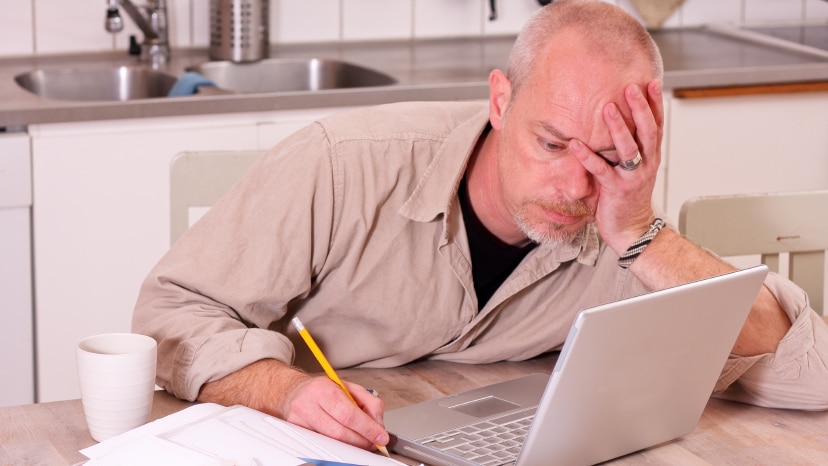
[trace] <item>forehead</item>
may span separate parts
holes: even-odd
[[[515,106],[522,106],[527,118],[546,128],[554,126],[563,138],[577,138],[585,142],[606,139],[608,132],[601,113],[606,104],[612,102],[618,106],[629,128],[633,130],[631,111],[624,97],[624,88],[630,84],[637,84],[643,89],[650,80],[649,65],[643,54],[639,54],[637,60],[623,63],[610,57],[604,52],[597,53],[575,38],[563,38],[546,46],[533,63],[532,71],[522,85],[516,98]]]

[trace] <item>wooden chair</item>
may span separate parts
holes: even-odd
[[[191,215],[192,208],[205,210],[214,204],[250,167],[265,151],[190,151],[176,154],[171,162],[171,177],[170,181],[171,205],[170,211],[171,245],[194,221]]]
[[[679,219],[679,230],[690,239],[722,256],[761,255],[761,261],[773,271],[780,271],[780,253],[783,259],[787,255],[788,277],[807,292],[812,308],[821,314],[825,315],[825,254],[828,247],[828,190],[807,192],[751,194],[722,196],[704,196],[686,200],[681,209]]]

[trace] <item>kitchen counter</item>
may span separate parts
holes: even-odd
[[[0,59],[0,128],[44,123],[300,109],[378,104],[406,100],[454,100],[485,99],[487,95],[487,75],[494,68],[504,68],[514,37],[479,38],[323,44],[278,45],[271,47],[270,58],[318,57],[346,61],[381,71],[397,79],[396,85],[331,90],[256,94],[196,95],[183,97],[140,99],[123,102],[54,100],[41,98],[19,87],[14,80],[15,75],[36,69],[50,69],[117,66],[137,64],[136,59],[123,52],[25,57]],[[816,81],[828,81],[828,51],[806,44],[730,27],[711,27],[652,31],[653,36],[661,49],[665,65],[664,87],[668,89],[712,87]],[[187,67],[208,61],[207,49],[174,49],[166,71],[179,76]]]
[[[749,31],[758,33],[822,50],[828,51],[828,22],[821,24],[811,24],[780,26],[768,26],[745,28]]]

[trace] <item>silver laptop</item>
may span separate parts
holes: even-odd
[[[385,425],[392,435],[391,450],[433,465],[502,465],[533,466],[595,464],[686,435],[694,429],[763,282],[768,268],[759,266],[580,311],[573,325],[551,375],[535,374],[435,400],[427,401],[385,413]]]

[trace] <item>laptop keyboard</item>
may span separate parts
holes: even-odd
[[[481,422],[454,429],[417,440],[417,443],[436,448],[480,465],[490,466],[510,464],[515,462],[535,413],[536,409],[532,408],[495,419]]]

